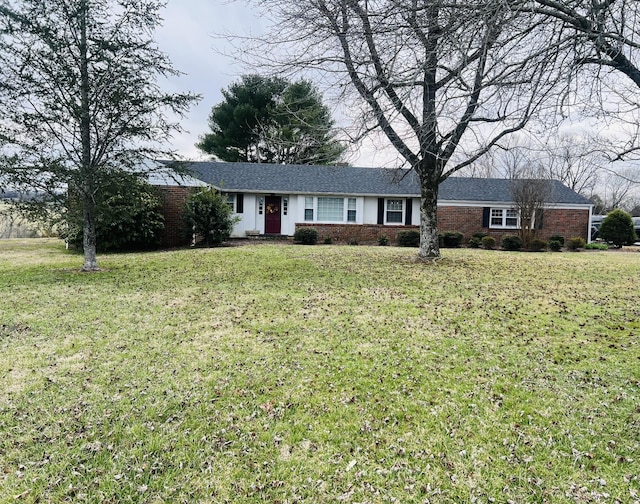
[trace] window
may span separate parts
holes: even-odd
[[[313,221],[314,219],[314,198],[312,197],[305,197],[305,209],[304,220],[307,221]]]
[[[222,193],[233,212],[240,214],[244,212],[244,193]]]
[[[327,197],[305,197],[304,220],[314,222],[357,222],[357,198]]]
[[[349,198],[348,200],[347,221],[350,222],[356,222],[356,198]]]
[[[288,205],[289,199],[288,197],[284,197],[283,200],[282,211],[283,209],[283,215],[287,215],[288,213]]]
[[[386,202],[386,223],[396,223],[403,224],[403,199],[387,199]]]
[[[317,221],[325,221],[340,222],[344,221],[344,198],[318,197],[317,200]]]
[[[235,212],[235,203],[236,197],[235,199],[235,194],[226,194],[227,202],[231,209]]]
[[[512,228],[516,229],[520,227],[520,221],[518,211],[514,209],[510,209],[492,208],[490,215],[490,228]]]

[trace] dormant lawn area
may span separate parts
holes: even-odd
[[[640,502],[640,254],[615,252],[513,253],[477,250],[444,250],[444,259],[433,266],[414,263],[415,250],[385,247],[261,245],[101,257],[101,274],[78,274],[81,257],[66,253],[60,241],[0,241],[0,502],[194,502],[525,503]]]

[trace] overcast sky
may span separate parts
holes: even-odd
[[[193,159],[204,158],[195,146],[199,136],[206,132],[208,128],[207,120],[211,107],[222,100],[221,89],[227,87],[244,73],[242,68],[220,53],[222,42],[213,35],[228,32],[246,35],[250,31],[260,30],[261,23],[242,2],[229,3],[225,0],[170,0],[163,12],[164,24],[156,33],[156,38],[161,50],[170,56],[175,69],[186,74],[165,84],[173,92],[181,92],[190,91],[201,95],[202,99],[199,104],[193,107],[188,115],[181,123],[186,132],[175,136],[173,148],[186,157]]]
[[[201,95],[202,99],[180,123],[186,132],[175,135],[172,147],[180,154],[192,160],[209,159],[194,146],[200,136],[208,131],[208,116],[212,107],[222,101],[221,89],[225,88],[249,71],[223,54],[227,45],[219,36],[225,33],[244,35],[264,33],[267,29],[266,23],[262,22],[253,8],[248,7],[244,1],[214,0],[169,0],[163,12],[164,24],[156,33],[156,39],[161,50],[170,56],[175,69],[186,74],[165,84],[171,92],[183,92],[190,91]],[[364,166],[396,166],[400,165],[397,152],[391,148],[383,149],[382,135],[372,135],[370,139],[362,143],[357,150],[351,145],[347,161],[353,165]],[[334,111],[334,120],[341,126],[348,126],[350,119],[341,118]]]
[[[181,122],[185,132],[174,137],[172,148],[190,160],[207,159],[195,146],[199,136],[208,131],[208,116],[212,107],[222,101],[221,89],[226,88],[248,70],[224,55],[226,42],[215,35],[227,33],[239,35],[258,34],[265,31],[267,27],[259,18],[254,9],[249,7],[242,1],[216,0],[169,0],[163,12],[164,24],[156,33],[156,38],[161,50],[169,55],[175,68],[186,74],[165,84],[171,92],[183,92],[190,91],[201,95],[202,99]],[[397,166],[401,164],[397,152],[390,148],[381,148],[387,142],[380,135],[374,136],[348,157],[350,164],[360,166]],[[334,113],[334,119],[343,126],[348,125]]]

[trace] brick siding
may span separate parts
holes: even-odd
[[[390,244],[396,244],[398,232],[412,229],[419,230],[418,226],[400,226],[368,224],[364,225],[350,224],[330,224],[298,223],[295,228],[312,227],[318,231],[318,240],[320,244],[327,238],[331,238],[334,243],[377,244],[380,236],[386,236]],[[159,186],[159,190],[163,214],[165,218],[165,227],[162,237],[162,247],[188,246],[190,242],[183,217],[183,206],[194,188],[179,186]],[[440,206],[438,210],[438,227],[440,232],[459,231],[464,235],[463,243],[466,243],[473,234],[481,231],[495,237],[499,241],[504,234],[516,234],[516,230],[512,231],[483,228],[483,207],[464,207]],[[537,237],[547,240],[552,234],[560,234],[566,238],[577,237],[588,239],[588,229],[589,213],[587,209],[581,210],[550,209],[545,210],[543,228],[537,232]]]
[[[397,240],[397,236],[398,232],[404,231],[412,229],[419,230],[419,226],[398,226],[367,224],[363,225],[353,224],[324,224],[302,223],[296,223],[296,229],[305,228],[313,228],[317,230],[318,234],[318,243],[323,243],[328,237],[335,243],[344,243],[346,244],[354,242],[358,244],[377,244],[380,237],[385,236],[389,240],[389,244],[395,244]]]
[[[165,227],[162,236],[162,247],[176,247],[189,245],[190,241],[188,236],[184,219],[184,212],[183,208],[189,196],[193,191],[193,187],[173,186],[158,186],[160,199],[162,206],[162,210],[165,220]]]
[[[411,229],[419,230],[418,226],[361,225],[351,224],[331,224],[297,223],[295,228],[312,227],[318,231],[318,242],[322,243],[326,238],[331,238],[336,243],[345,243],[356,242],[360,244],[376,244],[380,236],[386,236],[391,244],[396,244],[398,232]],[[439,207],[438,212],[438,228],[440,233],[448,231],[459,231],[464,235],[463,243],[467,242],[475,232],[483,232],[495,237],[499,244],[503,235],[512,234],[517,234],[517,230],[490,229],[482,226],[483,220],[483,207]],[[587,240],[589,214],[588,210],[579,210],[549,209],[544,212],[543,228],[537,231],[537,237],[547,241],[551,235],[559,234],[566,238],[581,237]]]

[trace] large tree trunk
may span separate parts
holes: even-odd
[[[82,165],[81,170],[83,174],[83,240],[84,264],[81,271],[99,271],[97,260],[96,251],[95,206],[93,201],[94,189],[93,179],[94,173],[92,163],[91,148],[92,150],[90,131],[91,126],[89,96],[90,87],[88,65],[87,30],[86,20],[88,8],[87,1],[83,0],[80,16],[80,74],[81,108],[80,129],[82,148]]]
[[[428,181],[421,177],[420,233],[420,245],[418,255],[419,259],[424,260],[432,260],[440,257],[439,240],[438,236],[437,217],[438,184],[434,181]]]
[[[84,197],[83,214],[83,240],[84,262],[82,269],[82,271],[89,272],[97,271],[99,270],[96,253],[96,233],[93,203],[90,197]]]

